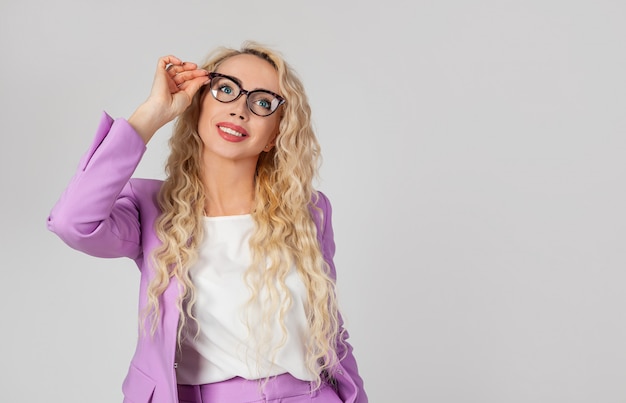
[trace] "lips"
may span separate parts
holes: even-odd
[[[217,124],[218,132],[222,138],[228,141],[233,142],[237,142],[245,140],[248,135],[247,131],[242,127],[231,123],[225,122],[221,122]]]

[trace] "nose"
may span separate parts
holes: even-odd
[[[245,120],[249,116],[249,112],[247,104],[247,94],[241,94],[241,96],[233,102],[229,103],[231,104],[233,109],[230,113],[230,116],[238,116],[240,120]]]

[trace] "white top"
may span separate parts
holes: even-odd
[[[244,315],[244,307],[251,294],[242,277],[251,262],[249,240],[254,228],[254,222],[250,214],[236,216],[204,217],[204,238],[196,264],[190,268],[190,276],[196,288],[196,301],[193,311],[201,331],[195,341],[196,327],[192,319],[187,319],[181,351],[177,351],[177,383],[195,385],[222,381],[238,376],[248,379],[258,379],[287,372],[299,379],[310,380],[315,379],[305,366],[305,346],[308,330],[306,315],[307,294],[303,283],[294,267],[287,277],[286,284],[292,296],[292,305],[285,318],[288,335],[286,343],[278,352],[273,365],[263,356],[261,363],[262,373],[257,368],[257,343],[249,337]],[[277,319],[273,325],[274,345],[279,342],[282,334]]]

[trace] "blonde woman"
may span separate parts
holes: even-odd
[[[329,200],[311,186],[317,172],[319,147],[310,122],[310,108],[301,82],[279,54],[250,41],[239,50],[221,48],[212,53],[203,67],[168,56],[159,59],[150,95],[127,120],[103,116],[91,149],[82,159],[77,173],[51,212],[47,226],[72,247],[95,256],[108,257],[126,256],[134,260],[141,271],[138,345],[123,386],[125,402],[143,403],[204,402],[368,402],[335,299],[334,245]],[[176,118],[166,169],[166,181],[130,178],[157,129]]]

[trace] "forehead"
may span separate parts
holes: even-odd
[[[225,60],[216,68],[216,72],[232,76],[240,80],[242,87],[248,90],[257,89],[266,89],[277,93],[279,92],[278,77],[278,73],[269,62],[257,56],[248,54],[241,54],[229,58]]]

